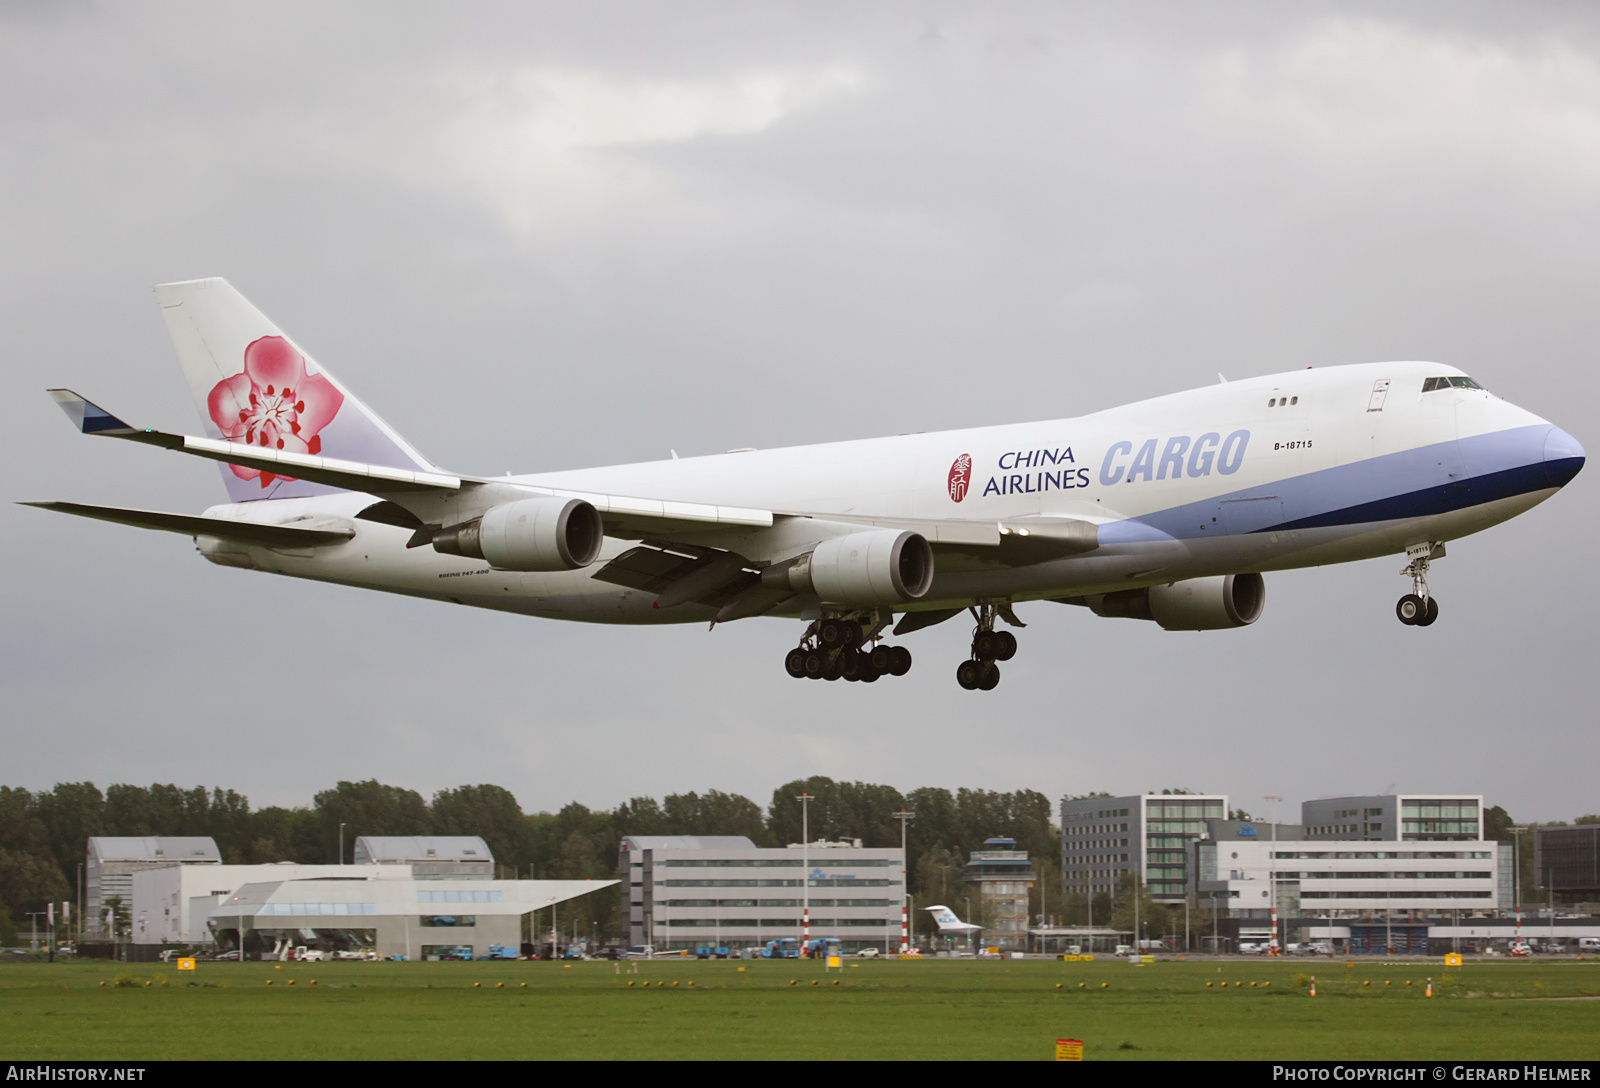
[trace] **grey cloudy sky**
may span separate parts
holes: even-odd
[[[1599,446],[1594,350],[1600,318],[1600,13],[1570,4],[139,4],[0,3],[0,425],[11,500],[64,499],[193,512],[224,499],[214,465],[75,436],[42,390],[69,385],[139,424],[193,432],[198,424],[148,288],[171,279],[224,275],[436,462],[468,472],[529,471],[1079,414],[1228,377],[1382,359],[1437,358]],[[872,686],[795,683],[781,669],[799,623],[753,619],[718,628],[609,629],[513,617],[213,567],[183,539],[4,506],[4,783],[42,789],[62,780],[225,784],[261,803],[300,804],[336,780],[374,777],[425,792],[476,781],[506,785],[528,810],[717,787],[765,800],[777,783],[812,773],[899,785],[1131,792],[1175,786],[1230,793],[1238,803],[1391,790],[1479,792],[1527,820],[1594,812],[1594,470],[1527,516],[1452,546],[1432,576],[1443,618],[1425,633],[1393,620],[1403,557],[1269,576],[1266,616],[1244,631],[1178,634],[1042,602],[1021,607],[1022,649],[993,694],[962,693],[951,675],[967,638],[957,622],[911,636],[912,675]]]

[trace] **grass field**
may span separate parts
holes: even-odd
[[[1219,961],[1163,962],[1140,967],[1117,961],[868,961],[828,973],[813,961],[689,962],[465,963],[202,964],[191,974],[171,966],[98,963],[0,965],[0,1058],[9,1059],[827,1059],[1050,1059],[1058,1036],[1082,1039],[1089,1060],[1324,1059],[1600,1059],[1600,1001],[1562,1000],[1600,995],[1600,960],[1472,963],[1447,970],[1439,962]],[[1310,996],[1303,976],[1315,973],[1317,997]],[[1423,996],[1430,975],[1436,997]]]

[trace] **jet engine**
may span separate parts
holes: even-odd
[[[908,530],[878,529],[825,540],[810,553],[763,571],[762,580],[771,588],[814,594],[825,602],[861,606],[887,605],[921,598],[930,588],[935,568],[931,547],[922,535]]]
[[[493,507],[478,519],[436,531],[431,542],[437,552],[487,560],[495,569],[532,572],[551,572],[582,568],[595,561],[603,544],[604,532],[599,512],[588,501],[551,496],[530,498]]]
[[[1152,620],[1167,630],[1192,631],[1236,628],[1251,624],[1261,615],[1266,600],[1262,575],[1253,573],[1192,579],[1140,589],[1088,596],[1079,600],[1100,616]]]

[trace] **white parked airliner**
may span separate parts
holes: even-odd
[[[1075,418],[522,476],[472,477],[435,467],[221,278],[160,285],[155,292],[208,437],[137,429],[66,389],[51,393],[81,430],[218,460],[232,501],[195,516],[54,502],[32,506],[192,536],[203,556],[219,564],[561,619],[621,623],[720,622],[763,615],[801,618],[806,632],[784,662],[791,676],[869,682],[910,669],[910,652],[882,641],[970,611],[975,623],[970,656],[956,670],[963,688],[991,690],[1016,647],[1014,602],[1041,600],[1083,605],[1098,615],[1150,620],[1169,630],[1221,629],[1254,623],[1265,605],[1262,572],[1405,553],[1412,588],[1396,605],[1402,623],[1427,627],[1439,616],[1426,576],[1446,544],[1524,512],[1567,484],[1584,465],[1583,448],[1559,427],[1494,396],[1456,369],[1431,362],[1397,362],[1309,369],[1204,387]]]

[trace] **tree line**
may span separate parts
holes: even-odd
[[[1016,839],[1017,848],[1054,866],[1059,841],[1049,798],[1033,789],[1011,792],[925,787],[902,793],[894,787],[814,776],[778,786],[765,808],[745,796],[715,790],[630,799],[609,810],[593,810],[575,801],[555,812],[525,813],[511,792],[496,785],[467,785],[435,792],[430,802],[415,790],[369,781],[341,783],[315,794],[309,806],[252,808],[244,795],[220,788],[114,784],[102,791],[93,783],[62,783],[39,793],[0,785],[0,943],[47,901],[74,900],[88,837],[210,836],[226,864],[339,862],[340,825],[344,825],[344,861],[350,861],[358,836],[475,835],[486,840],[502,879],[615,879],[621,839],[636,835],[744,835],[763,848],[802,841],[802,794],[810,794],[806,815],[811,840],[861,840],[864,847],[900,847],[902,828],[895,811],[914,812],[905,829],[912,895],[919,897],[956,886],[969,853],[996,836]],[[611,936],[618,923],[618,896],[607,893],[582,898],[563,908],[562,929]]]
[[[968,898],[962,879],[969,855],[991,837],[1008,837],[1029,854],[1036,872],[1030,913],[1054,917],[1060,924],[1123,923],[1133,909],[1134,883],[1091,900],[1063,894],[1059,868],[1059,834],[1049,798],[1034,790],[1003,792],[925,787],[903,792],[894,787],[813,776],[777,786],[765,808],[745,796],[715,790],[630,799],[609,810],[593,810],[575,801],[555,812],[525,813],[511,792],[497,785],[469,785],[438,791],[430,801],[414,790],[369,781],[340,783],[314,795],[310,806],[252,808],[244,795],[220,788],[114,784],[103,791],[92,783],[63,783],[40,793],[0,785],[0,944],[48,901],[74,900],[87,839],[94,836],[209,836],[216,841],[224,863],[338,863],[341,823],[344,827],[344,861],[350,861],[357,836],[477,835],[491,847],[501,879],[615,879],[621,839],[635,835],[744,835],[763,848],[802,841],[802,794],[808,794],[807,829],[812,840],[860,840],[865,847],[899,847],[902,829],[896,811],[915,814],[905,826],[909,890],[920,905],[943,901],[982,925],[982,904]],[[582,898],[563,908],[563,929],[609,936],[617,929],[618,897],[608,893]],[[1516,834],[1514,820],[1496,805],[1484,811],[1484,838],[1509,842]],[[1165,909],[1139,888],[1141,929],[1160,933]],[[1536,885],[1530,837],[1519,855],[1524,898]],[[1600,823],[1600,816],[1584,815],[1576,823]]]

